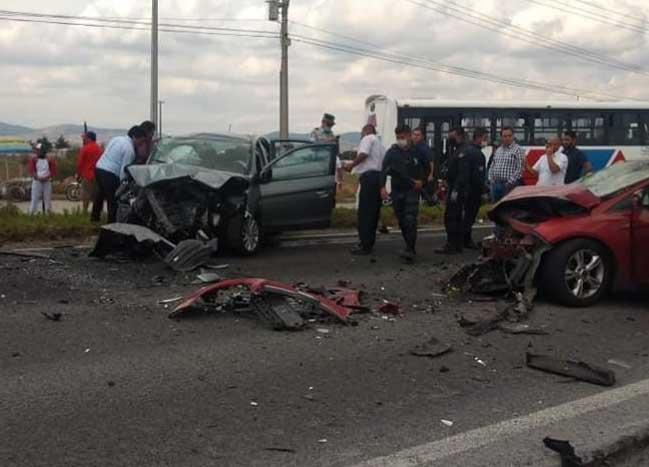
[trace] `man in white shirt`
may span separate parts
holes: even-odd
[[[568,157],[560,151],[561,141],[558,137],[551,137],[546,144],[546,153],[536,163],[533,167],[528,166],[528,170],[539,176],[537,186],[560,186],[565,184],[565,177],[568,166]]]
[[[356,158],[345,166],[346,170],[359,177],[360,188],[358,196],[358,207],[357,211],[358,223],[359,245],[351,250],[352,254],[366,255],[371,253],[376,239],[376,232],[382,203],[381,196],[381,170],[386,150],[377,136],[374,126],[369,124],[364,126],[361,132],[362,136]]]
[[[146,133],[141,127],[137,126],[130,129],[128,135],[115,137],[110,140],[96,166],[95,171],[95,179],[97,183],[97,188],[91,218],[92,222],[99,222],[104,200],[107,202],[108,222],[112,223],[116,221],[117,205],[115,194],[122,180],[126,178],[125,168],[135,162],[137,148],[146,142]]]

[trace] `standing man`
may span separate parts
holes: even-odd
[[[429,162],[430,170],[427,182],[422,192],[422,196],[430,206],[435,205],[435,197],[434,170],[435,166],[434,161],[434,155],[431,149],[428,145],[425,139],[425,132],[423,128],[419,127],[413,130],[412,135],[413,143],[416,149],[420,151]]]
[[[362,255],[371,254],[375,241],[381,206],[381,172],[386,149],[377,137],[375,127],[369,124],[364,126],[361,133],[362,137],[355,159],[346,165],[344,169],[359,177],[359,189],[357,215],[358,223],[359,245],[351,250],[351,254]]]
[[[108,223],[116,222],[117,204],[115,194],[122,180],[126,178],[125,168],[136,161],[136,151],[146,142],[146,135],[143,129],[138,126],[131,129],[128,136],[118,136],[111,139],[96,165],[95,176],[97,187],[91,218],[92,222],[99,222],[104,200],[107,200],[108,218]]]
[[[537,186],[560,186],[565,184],[566,173],[568,166],[568,157],[560,151],[561,143],[560,138],[555,136],[548,139],[546,146],[546,154],[540,158],[532,168],[527,164],[527,169],[539,177]]]
[[[152,152],[155,144],[154,138],[156,130],[156,125],[151,121],[148,120],[141,123],[140,126],[145,133],[146,137],[145,143],[141,147],[137,155],[137,164],[145,164]]]
[[[571,130],[566,130],[562,136],[563,152],[568,157],[568,165],[565,178],[565,182],[567,185],[592,172],[592,166],[587,157],[581,150],[576,147],[577,133]]]
[[[406,246],[401,256],[406,263],[413,263],[416,254],[417,224],[418,218],[420,193],[428,177],[430,168],[429,161],[413,146],[411,138],[411,129],[406,125],[400,125],[395,130],[397,143],[390,148],[384,158],[381,176],[381,197],[384,201],[391,197],[393,208],[399,224]],[[387,176],[391,176],[391,194],[387,193],[386,184]]]
[[[464,206],[466,202],[470,168],[467,154],[468,148],[465,142],[465,130],[460,126],[449,131],[449,144],[455,148],[453,153],[449,152],[447,167],[447,193],[446,206],[444,214],[445,228],[447,235],[447,241],[444,247],[434,250],[439,254],[457,254],[462,252],[464,236]]]
[[[32,178],[31,197],[31,202],[29,212],[30,216],[36,214],[42,204],[43,213],[47,214],[51,213],[52,209],[51,201],[52,197],[52,179],[56,176],[57,172],[56,159],[47,156],[47,147],[40,143],[36,146],[34,156],[29,160],[28,167],[29,174]]]
[[[335,116],[328,113],[324,113],[321,123],[321,126],[314,129],[311,133],[310,140],[315,143],[335,143],[337,139],[333,132],[333,126],[335,126]],[[335,180],[338,187],[342,186],[343,176],[343,165],[338,155],[336,156],[336,165]]]
[[[89,204],[95,197],[95,167],[104,150],[96,143],[96,134],[90,130],[81,135],[83,144],[78,156],[76,177],[81,185],[82,205],[84,213],[87,213]]]
[[[475,250],[480,249],[472,239],[472,228],[476,220],[482,201],[482,196],[485,192],[486,182],[486,160],[482,149],[488,145],[488,135],[486,129],[482,128],[476,128],[473,134],[472,144],[468,148],[466,155],[468,160],[469,172],[469,176],[466,201],[464,209],[464,228],[463,247],[467,249]]]
[[[493,203],[497,202],[509,193],[513,189],[521,184],[523,172],[526,162],[524,151],[514,140],[512,127],[504,127],[501,131],[501,145],[492,156],[488,177],[491,189],[491,199]]]

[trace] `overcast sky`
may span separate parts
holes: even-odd
[[[88,121],[92,126],[126,127],[149,116],[149,33],[144,32],[0,21],[0,121],[35,126]],[[514,78],[527,79],[649,100],[649,76],[596,65],[451,18],[403,0],[291,0],[290,20],[361,40],[389,51]],[[278,127],[279,39],[188,35],[160,32],[160,98],[164,100],[164,132],[223,131],[265,133]],[[336,52],[294,41],[290,51],[290,131],[306,131],[318,124],[323,111],[337,115],[338,131],[357,130],[364,119],[364,99],[372,93],[401,97],[429,97],[457,99],[571,99],[547,92],[527,90]],[[566,13],[557,1],[552,9],[530,0],[454,0],[479,14],[491,15],[536,32],[649,70],[649,32],[643,34]],[[280,27],[266,20],[265,0],[160,0],[160,22],[179,22],[181,18],[237,19],[242,21],[204,21],[191,24],[275,31]],[[2,9],[53,14],[134,18],[150,18],[150,0],[2,0]],[[619,18],[630,24],[637,17],[648,27],[649,7],[646,0],[591,0],[579,3],[587,10],[586,2],[627,15]],[[292,23],[291,33],[349,45],[351,39],[326,34]],[[616,18],[612,12],[599,9],[600,14]]]

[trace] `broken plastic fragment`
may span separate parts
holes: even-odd
[[[251,406],[256,407],[260,404],[256,403],[258,402],[252,401],[250,403]]]
[[[454,422],[449,420],[443,419],[441,419],[441,423],[449,427],[453,426]]]

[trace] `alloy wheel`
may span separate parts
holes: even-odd
[[[581,299],[587,299],[597,294],[603,285],[605,274],[605,264],[603,259],[600,254],[593,250],[589,249],[580,249],[573,253],[568,260],[565,271],[565,281],[568,288],[575,297]]]
[[[260,232],[259,225],[253,216],[247,213],[244,218],[241,235],[242,235],[242,243],[246,251],[251,252],[257,249],[259,243],[260,237]]]

